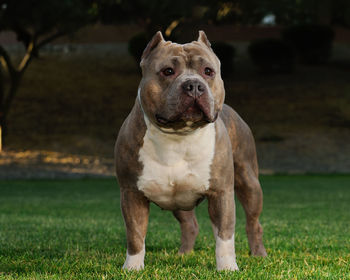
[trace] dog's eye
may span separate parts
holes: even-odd
[[[214,72],[211,68],[207,67],[206,67],[204,71],[204,74],[208,76],[213,76]]]
[[[166,76],[170,76],[175,74],[175,72],[173,68],[167,68],[163,70],[162,73]]]

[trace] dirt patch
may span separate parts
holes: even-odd
[[[0,154],[0,179],[6,179],[23,178],[27,179],[36,178],[79,178],[88,176],[91,177],[109,177],[114,176],[114,166],[113,159],[99,156],[74,155],[72,154],[48,151],[25,150],[27,151],[5,151]]]

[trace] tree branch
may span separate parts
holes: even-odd
[[[4,75],[2,69],[3,71],[2,67],[3,68],[1,64],[0,63],[0,120],[2,116],[1,115],[2,114],[1,110],[4,97],[5,92],[5,88],[4,83],[5,83],[4,79]]]
[[[28,44],[27,48],[26,53],[19,65],[18,68],[18,72],[22,73],[27,67],[29,63],[33,57],[37,52],[36,51],[35,43],[33,40]]]
[[[15,32],[17,36],[17,40],[24,43],[25,47],[27,48],[29,44],[33,37],[31,33],[23,27],[17,22],[15,22],[12,27],[13,31]]]
[[[38,37],[37,34],[34,35],[32,40],[30,41],[26,47],[27,49],[26,53],[18,67],[18,71],[21,72],[26,68],[33,57],[38,55],[38,52],[40,48],[52,41],[58,38],[67,34],[68,32],[63,31],[59,31],[43,39],[38,43],[36,42]]]
[[[7,69],[11,76],[14,74],[15,74],[16,71],[13,65],[10,57],[4,48],[0,45],[0,61],[5,69]]]
[[[3,106],[3,115],[6,119],[7,114],[12,103],[14,97],[16,93],[19,86],[20,81],[21,77],[20,73],[16,72],[15,72],[14,76],[11,77],[11,84],[7,95],[4,99],[2,106]]]
[[[69,33],[70,32],[63,31],[59,31],[51,35],[40,41],[41,42],[37,44],[37,49],[39,49],[48,43],[56,39]]]

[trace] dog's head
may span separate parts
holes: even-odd
[[[138,95],[139,101],[147,118],[164,132],[189,132],[195,129],[215,121],[223,105],[225,93],[223,83],[220,72],[220,61],[214,53],[204,32],[200,30],[198,40],[183,45],[164,40],[161,32],[157,32],[147,46],[143,53],[141,62],[142,74],[142,79],[140,83]]]

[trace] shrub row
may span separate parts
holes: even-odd
[[[300,62],[307,64],[320,64],[326,62],[330,57],[332,49],[332,44],[334,37],[334,33],[330,26],[314,25],[298,25],[287,28],[283,31],[280,39],[270,38],[253,41],[248,48],[249,53],[254,64],[263,72],[280,72],[285,73],[292,72],[295,66],[296,58],[300,60]]]
[[[285,29],[282,33],[282,39],[291,45],[295,50],[298,56],[303,63],[314,64],[318,64],[327,61],[330,57],[332,49],[332,44],[334,37],[334,32],[330,26],[316,25],[298,25]]]
[[[332,44],[334,37],[334,33],[330,26],[314,25],[299,25],[287,28],[283,31],[280,38],[269,38],[256,40],[251,43],[248,48],[248,52],[253,62],[261,72],[272,73],[291,73],[294,69],[297,58],[300,62],[310,64],[318,64],[326,62],[330,57],[332,49]],[[236,52],[234,47],[228,43],[220,42],[213,42],[212,47],[221,62],[221,70],[224,77],[232,73],[234,69],[234,60]],[[145,33],[141,33],[130,39],[128,47],[129,52],[133,57],[139,63],[143,51],[148,41],[148,39]]]

